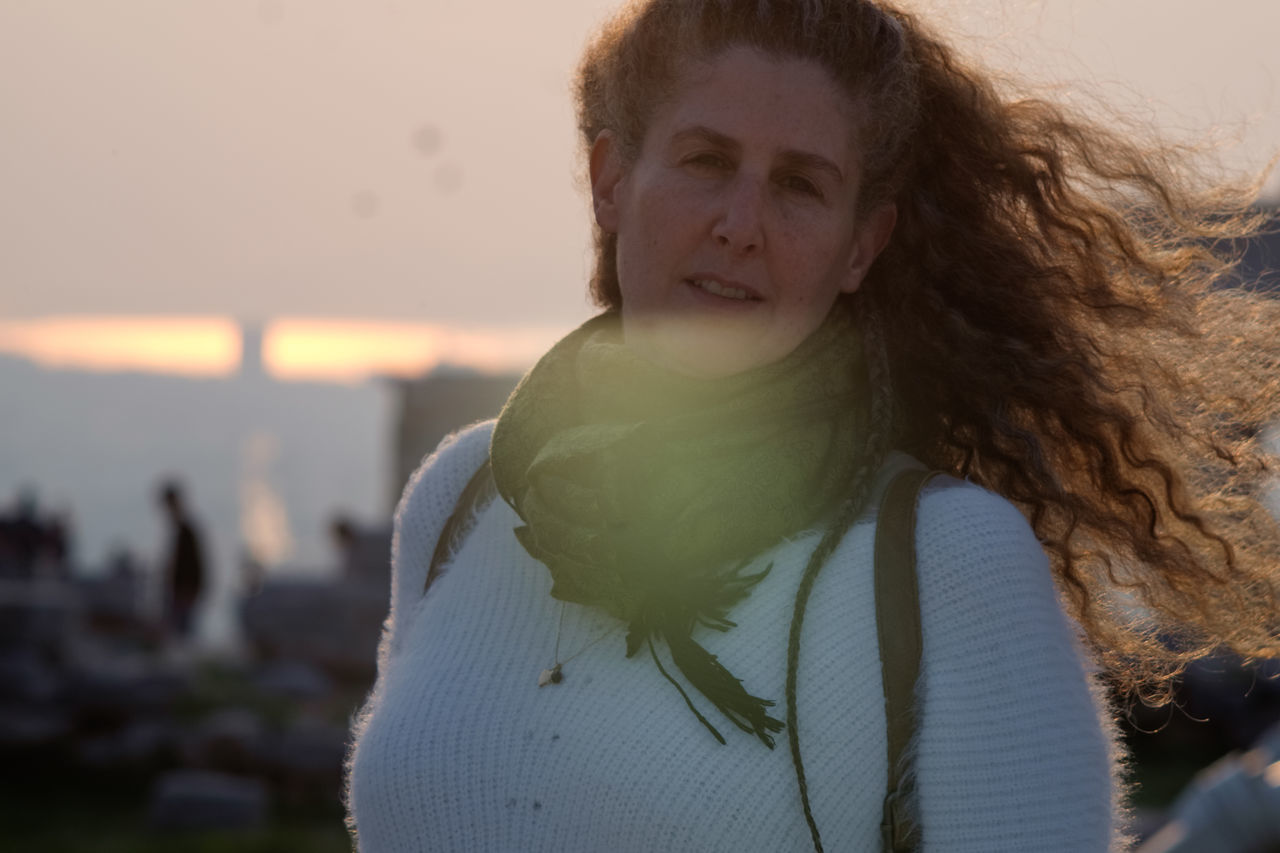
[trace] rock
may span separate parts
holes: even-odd
[[[187,765],[214,770],[248,773],[257,771],[260,766],[260,752],[266,739],[264,722],[256,713],[248,709],[232,707],[216,711],[204,717],[184,739],[182,747],[183,760]]]
[[[296,721],[285,730],[265,743],[263,757],[269,759],[273,771],[288,776],[340,777],[345,756],[347,728],[304,717]]]
[[[18,749],[49,746],[71,735],[74,729],[74,722],[70,713],[57,706],[19,704],[21,705],[0,705],[0,747],[7,749]]]
[[[335,803],[341,798],[343,765],[346,751],[347,728],[304,717],[264,743],[263,760],[276,791],[283,798],[292,803]]]
[[[7,581],[0,584],[0,648],[24,649],[59,652],[78,615],[78,598],[70,584],[59,582],[19,582]]]
[[[30,703],[54,702],[62,697],[66,680],[45,658],[34,650],[27,648],[0,651],[0,699],[7,699]]]
[[[174,702],[187,688],[188,679],[173,668],[167,668],[142,655],[115,653],[83,654],[83,647],[72,663],[68,675],[69,700],[84,714],[128,721],[143,715],[169,710]]]
[[[259,654],[266,658],[305,661],[335,674],[365,678],[373,676],[376,666],[377,647],[388,605],[388,590],[374,588],[359,582],[347,580],[333,582],[279,579],[264,583],[258,594],[244,600],[241,614],[246,637]]]
[[[123,766],[145,766],[160,762],[176,749],[180,737],[175,723],[165,720],[141,720],[133,722],[116,732],[83,740],[77,747],[77,753],[82,764],[93,767],[104,768]]]
[[[145,606],[145,579],[138,570],[126,568],[101,577],[77,578],[74,583],[82,603],[83,618],[94,632],[114,636],[134,638],[145,637],[155,629],[154,621]]]
[[[206,771],[181,770],[161,775],[153,788],[148,809],[148,822],[154,829],[171,831],[194,830],[227,830],[256,828],[264,824],[268,810],[268,792],[266,786],[259,780]]]
[[[333,690],[332,680],[321,670],[310,664],[303,662],[282,660],[267,665],[254,679],[259,690],[269,695],[301,700],[322,699],[330,695]]]
[[[1197,774],[1190,785],[1181,793],[1171,808],[1172,820],[1149,839],[1136,853],[1232,853],[1248,851],[1271,851],[1280,849],[1280,723],[1276,723],[1248,752],[1228,754]]]

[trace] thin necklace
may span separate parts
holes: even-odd
[[[616,625],[598,636],[576,652],[562,661],[559,656],[561,634],[565,609],[565,602],[561,601],[557,626],[555,650],[553,655],[554,663],[551,668],[542,670],[538,679],[538,687],[540,688],[549,684],[560,684],[564,678],[562,670],[563,666],[582,654],[618,630],[620,626]]]

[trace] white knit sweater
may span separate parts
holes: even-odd
[[[559,647],[565,681],[539,689],[538,674],[552,664],[561,605],[549,596],[550,573],[525,553],[511,533],[520,520],[500,498],[483,511],[461,549],[424,599],[423,582],[442,525],[487,451],[492,422],[448,438],[413,477],[397,515],[391,605],[375,688],[355,728],[348,783],[350,812],[362,851],[795,851],[812,850],[784,733],[773,751],[735,728],[693,689],[689,695],[729,742],[717,744],[644,653],[628,660],[617,621],[578,605],[566,605]],[[1075,633],[1058,604],[1044,553],[1018,510],[997,496],[958,481],[934,482],[921,497],[916,537],[924,643],[915,765],[924,848],[931,851],[1104,851],[1118,844],[1110,742],[1080,658]],[[802,639],[798,691],[799,729],[813,811],[828,851],[876,851],[886,777],[886,736],[874,614],[871,518],[850,529],[814,587]],[[776,699],[775,717],[783,714],[786,639],[796,584],[818,535],[806,533],[759,557],[774,569],[732,613],[737,629],[694,634],[756,695]]]

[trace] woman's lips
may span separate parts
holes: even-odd
[[[735,282],[726,282],[715,277],[707,276],[693,276],[685,281],[694,288],[710,295],[724,299],[744,302],[759,301],[760,297],[753,290]]]

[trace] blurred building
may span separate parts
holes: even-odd
[[[410,476],[424,458],[436,448],[442,438],[463,426],[496,416],[520,378],[518,374],[487,374],[450,367],[441,367],[416,380],[397,382],[399,411],[395,421],[395,433],[393,441],[393,469],[389,482],[389,506],[395,507]]]
[[[242,379],[261,380],[266,377],[263,358],[263,328],[261,323],[245,321],[241,323],[241,354],[239,375]]]

